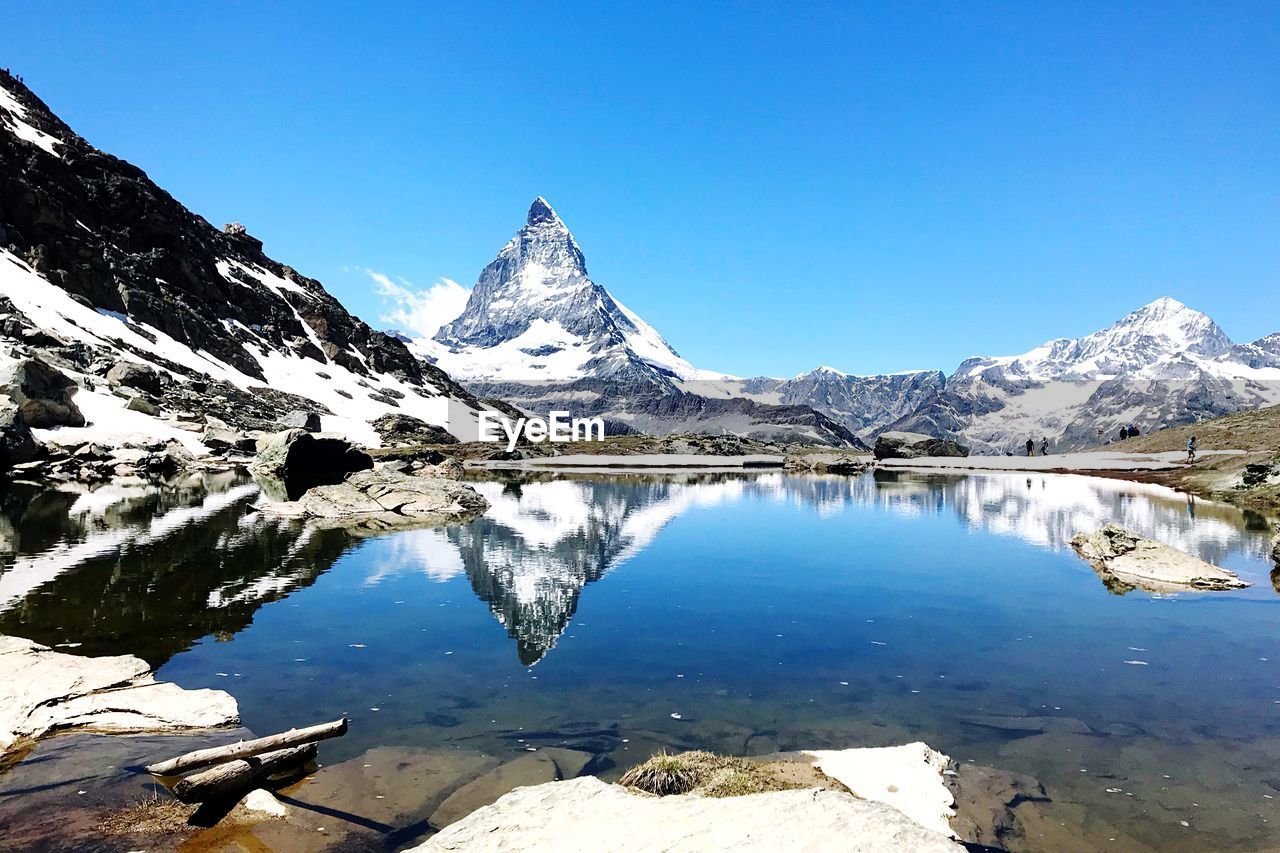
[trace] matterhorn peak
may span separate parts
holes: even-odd
[[[527,217],[527,224],[531,226],[545,223],[564,224],[551,206],[543,196],[539,195],[531,205]]]

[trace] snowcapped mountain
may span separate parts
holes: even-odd
[[[738,379],[717,372],[695,368],[672,348],[657,331],[589,277],[583,253],[569,229],[544,198],[539,197],[531,204],[525,224],[481,273],[461,315],[439,329],[432,340],[415,339],[409,347],[464,382],[479,397],[504,399],[536,414],[562,409],[576,416],[605,416],[611,432],[638,431],[657,435],[677,432],[730,433],[769,440],[793,440],[854,446],[861,444],[852,432],[807,405],[765,402],[732,392]]]
[[[658,332],[589,277],[581,249],[568,228],[544,198],[537,197],[529,209],[526,223],[482,272],[462,314],[439,330],[433,341],[419,344],[420,351],[434,358],[438,364],[461,380],[558,381],[607,377],[624,379],[656,376],[680,379],[718,379],[722,374],[696,369],[676,353]]]
[[[1077,339],[1061,338],[1046,343],[1022,355],[1005,357],[971,358],[962,363],[952,378],[958,380],[982,377],[991,380],[1098,380],[1126,377],[1159,378],[1167,373],[1182,374],[1186,365],[1196,365],[1212,372],[1208,365],[1214,357],[1232,346],[1231,340],[1211,318],[1169,297],[1163,297],[1129,314],[1110,327]]]
[[[1094,446],[1117,434],[1122,426],[1135,425],[1143,432],[1280,402],[1280,334],[1271,335],[1251,344],[1235,345],[1210,317],[1166,296],[1136,310],[1106,329],[1075,339],[1056,339],[1018,356],[967,358],[940,390],[890,426],[959,440],[980,452],[1007,452],[1028,439],[1046,437],[1058,451]]]
[[[321,284],[264,255],[262,244],[237,224],[218,230],[175,200],[136,167],[92,147],[52,113],[30,90],[7,72],[0,72],[0,365],[33,355],[55,366],[78,385],[74,401],[89,423],[59,428],[59,440],[96,441],[127,434],[179,439],[193,449],[202,449],[196,430],[207,413],[249,428],[271,428],[281,415],[298,408],[323,414],[323,427],[367,444],[380,443],[371,422],[384,414],[401,413],[467,433],[481,404],[438,369],[421,363],[401,342],[352,317]],[[123,362],[148,368],[157,378],[145,390],[120,384],[107,374]]]

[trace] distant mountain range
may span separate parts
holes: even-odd
[[[861,376],[823,366],[790,379],[767,377],[741,378],[693,367],[654,329],[588,276],[582,250],[563,221],[541,196],[531,205],[526,224],[481,274],[462,314],[440,329],[433,339],[410,341],[411,348],[452,373],[480,396],[500,397],[535,411],[556,407],[605,416],[615,423],[647,432],[681,430],[730,431],[768,437],[851,440],[832,427],[844,428],[861,446],[886,429],[907,429],[955,439],[983,452],[1004,452],[1030,438],[1048,438],[1059,450],[1095,445],[1128,424],[1145,430],[1280,402],[1280,333],[1237,346],[1211,318],[1166,296],[1136,310],[1108,328],[1080,338],[1060,338],[1017,356],[969,358],[949,376],[940,370]]]

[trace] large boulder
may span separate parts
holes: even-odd
[[[385,444],[391,445],[434,444],[457,444],[458,439],[442,427],[431,424],[413,416],[396,413],[389,413],[373,421],[372,425],[379,434]]]
[[[352,445],[344,439],[335,437],[317,436],[303,429],[295,428],[273,434],[264,441],[252,466],[254,472],[278,480],[288,500],[296,500],[312,487],[341,483],[348,474],[373,468],[373,460],[365,451]]]
[[[1278,568],[1280,568],[1280,525],[1277,525],[1275,535],[1272,539],[1270,545],[1270,554],[1271,558]]]
[[[39,442],[34,438],[22,417],[18,406],[8,397],[0,395],[0,472],[15,465],[30,461],[37,457],[41,449]]]
[[[1076,552],[1092,566],[1111,592],[1122,594],[1136,588],[1152,592],[1171,592],[1183,589],[1206,590],[1224,590],[1248,587],[1249,583],[1240,579],[1236,574],[1156,541],[1148,539],[1112,523],[1093,533],[1079,533],[1070,541]]]
[[[412,475],[383,467],[353,473],[337,484],[314,486],[293,503],[273,506],[274,511],[317,519],[329,519],[344,525],[382,528],[409,525],[432,525],[467,520],[483,513],[488,507],[488,502],[471,487],[455,480],[438,477]]]
[[[60,371],[38,358],[27,358],[15,361],[0,370],[0,394],[5,394],[16,404],[26,425],[33,428],[44,428],[60,426],[80,427],[85,425],[85,418],[72,400],[79,386]]]
[[[966,457],[970,454],[968,448],[954,441],[935,438],[926,434],[897,431],[889,431],[878,435],[873,451],[876,459],[897,458],[908,459],[926,457]]]
[[[161,377],[152,367],[136,363],[120,361],[108,370],[105,378],[110,384],[118,385],[153,394],[158,394],[161,390]]]

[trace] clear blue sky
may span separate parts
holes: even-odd
[[[3,17],[0,57],[91,143],[136,163],[187,205],[216,224],[242,220],[274,257],[320,279],[354,311],[377,325],[382,307],[361,267],[429,286],[443,275],[468,286],[519,225],[533,196],[545,194],[579,237],[593,277],[658,328],[682,354],[700,366],[743,374],[791,374],[823,363],[856,373],[954,365],[970,353],[1018,353],[1048,338],[1088,332],[1163,294],[1211,313],[1237,341],[1280,328],[1280,7],[1261,3],[812,3],[767,10],[759,4],[533,3],[92,3],[13,6]]]

